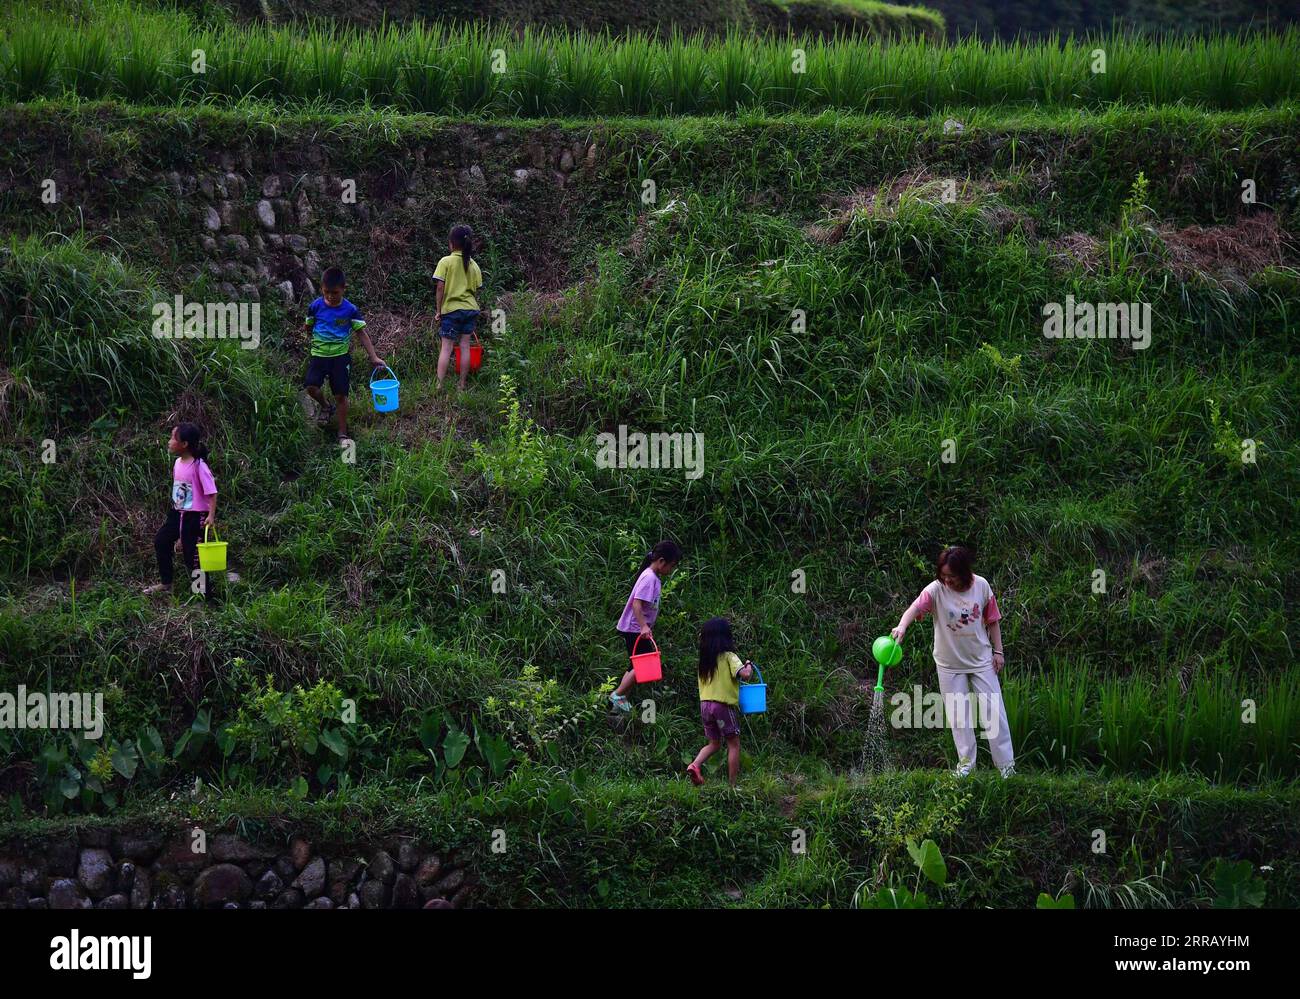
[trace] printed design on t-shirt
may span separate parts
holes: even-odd
[[[949,609],[947,627],[949,631],[958,632],[980,619],[980,607],[977,600],[969,605],[961,605],[955,609]]]
[[[194,500],[194,491],[191,482],[173,481],[172,500],[174,510],[185,511],[192,509]]]

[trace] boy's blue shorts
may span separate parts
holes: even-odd
[[[455,310],[441,316],[439,335],[444,338],[453,339],[470,335],[475,332],[479,314],[478,310]]]

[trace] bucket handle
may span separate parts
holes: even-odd
[[[370,385],[373,386],[375,382],[375,377],[378,372],[382,370],[387,370],[393,381],[397,381],[395,374],[387,365],[380,365],[372,370],[372,373],[370,379]]]
[[[208,544],[208,532],[212,530],[213,537],[218,543],[220,539],[212,525],[205,523],[204,528],[204,543]]]
[[[756,663],[750,662],[758,676],[758,681],[761,685],[765,683],[762,676],[761,671]]]
[[[637,646],[644,636],[638,635],[637,639],[634,642],[630,655],[637,655],[636,650]],[[655,652],[659,651],[657,647],[657,643],[655,643],[653,637],[648,638],[651,642],[653,647],[652,651]]]

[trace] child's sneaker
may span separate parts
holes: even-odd
[[[1008,779],[1015,776],[1016,772],[1014,764],[1009,764],[999,769],[1003,779]]]
[[[615,693],[610,693],[609,699],[613,707],[617,710],[626,713],[631,713],[631,705],[629,700],[626,696]]]
[[[956,778],[961,779],[969,777],[973,769],[973,764],[962,762],[952,772]]]
[[[700,786],[705,783],[705,779],[698,764],[692,763],[685,769],[692,783],[696,786]]]
[[[319,428],[324,428],[330,425],[334,420],[336,415],[337,409],[336,405],[332,404],[323,406],[318,404],[317,415],[317,424]]]

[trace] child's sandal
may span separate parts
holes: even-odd
[[[685,769],[690,779],[695,786],[700,786],[705,783],[705,779],[698,764],[692,763]]]

